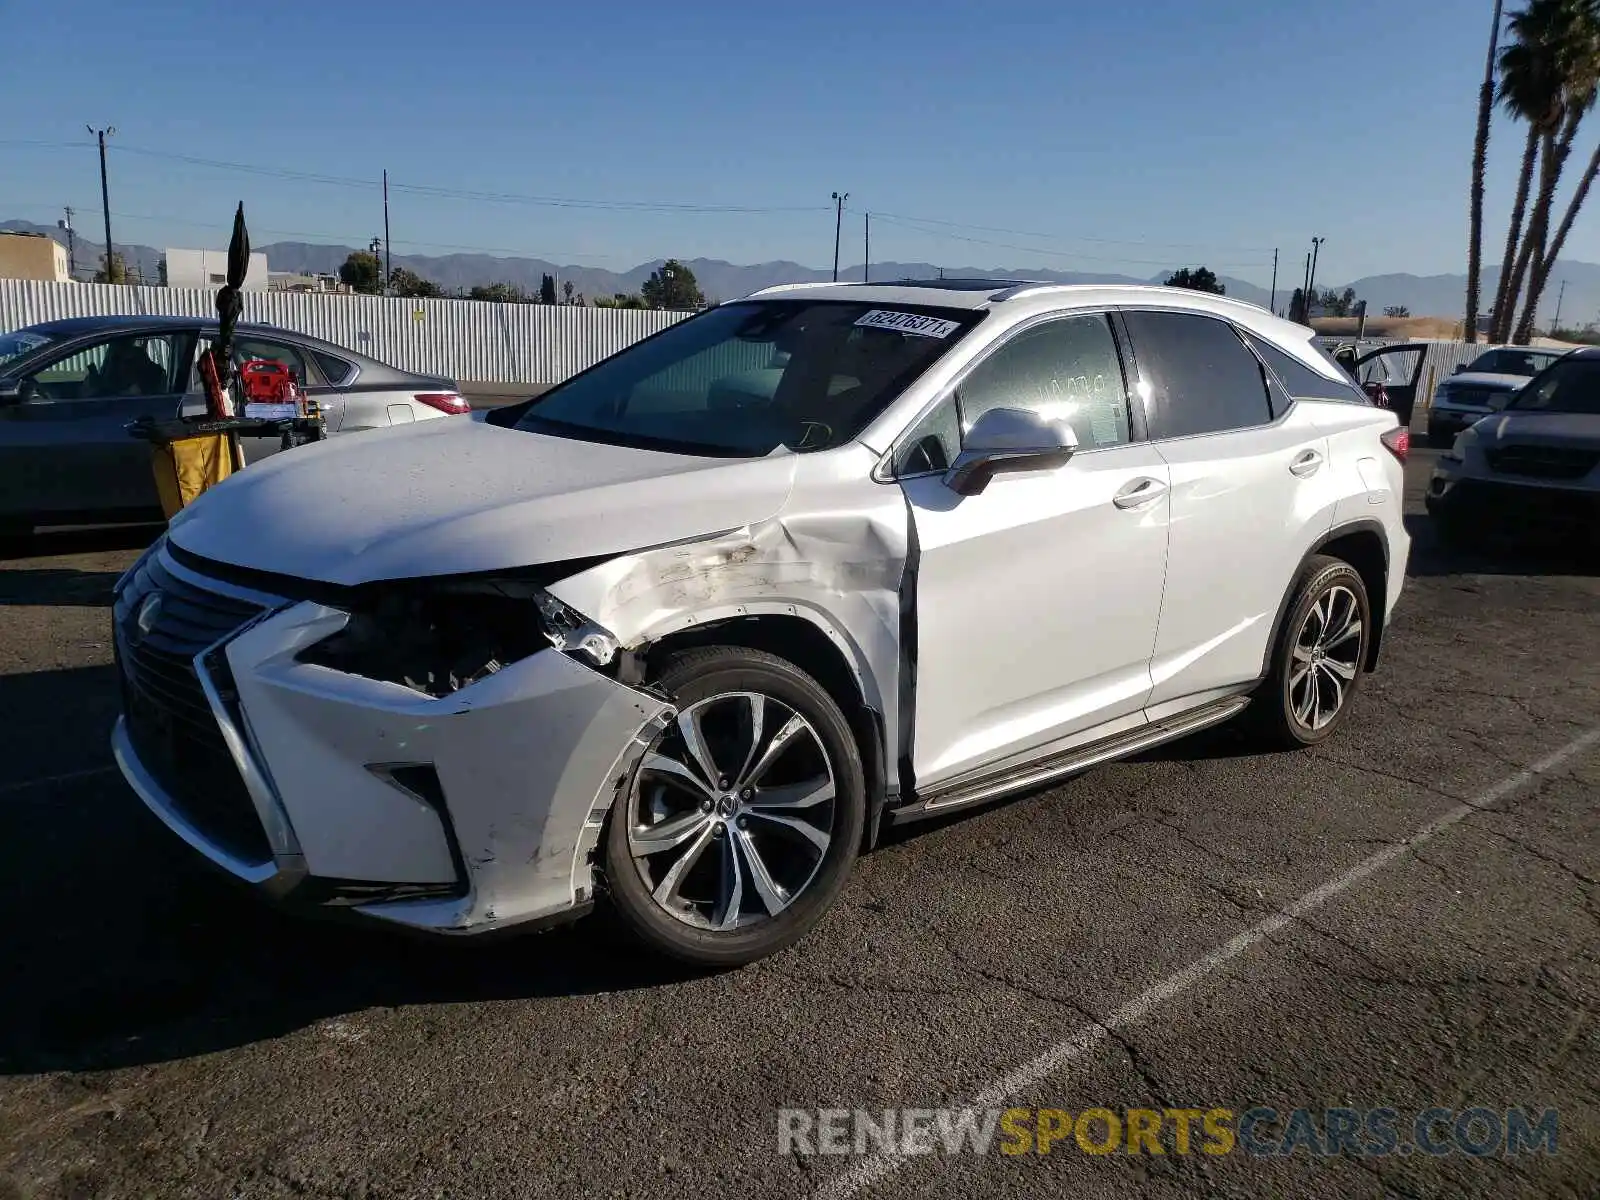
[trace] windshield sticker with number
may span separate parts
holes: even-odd
[[[871,310],[856,320],[855,325],[864,327],[877,328],[921,336],[944,339],[961,327],[959,322],[920,315],[913,313],[888,310]]]

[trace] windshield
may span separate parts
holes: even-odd
[[[1541,354],[1527,350],[1513,349],[1495,349],[1487,352],[1475,359],[1467,368],[1467,372],[1517,375],[1531,378],[1558,358],[1560,354]]]
[[[0,335],[0,365],[29,353],[50,343],[51,339],[44,335],[26,330]]]
[[[1600,415],[1600,358],[1581,358],[1559,361],[1519,392],[1507,408],[1519,411],[1596,415]]]
[[[826,449],[849,442],[903,390],[953,346],[983,315],[979,312],[899,305],[774,300],[730,303],[681,322],[601,363],[541,396],[513,427],[526,431],[706,456],[762,457],[782,446],[796,452]]]

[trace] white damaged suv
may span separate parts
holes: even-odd
[[[1238,715],[1279,746],[1312,745],[1339,728],[1400,594],[1410,545],[1400,518],[1406,434],[1296,327],[1241,301],[1175,289],[949,281],[775,288],[687,319],[486,422],[431,422],[298,449],[232,477],[188,508],[116,586],[115,642],[124,702],[113,745],[125,778],[168,827],[216,865],[287,903],[329,906],[443,935],[568,920],[603,896],[656,949],[702,965],[744,963],[794,942],[825,912],[882,828],[1034,787]]]

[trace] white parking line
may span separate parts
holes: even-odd
[[[0,784],[0,796],[115,772],[117,769],[113,763],[98,767],[89,768],[31,780]]]
[[[1038,1084],[1110,1036],[1116,1030],[1139,1023],[1159,1007],[1308,912],[1347,891],[1395,859],[1473,814],[1503,799],[1600,741],[1600,728],[1595,728],[1525,769],[1495,785],[1473,800],[1462,802],[1405,839],[1384,848],[1156,984],[1114,1011],[1105,1021],[1084,1026],[981,1091],[971,1102],[979,1108],[991,1108]],[[818,1187],[813,1195],[826,1200],[845,1200],[892,1175],[912,1159],[898,1155],[877,1152]]]

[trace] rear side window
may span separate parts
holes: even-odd
[[[1265,425],[1273,420],[1267,373],[1230,324],[1215,318],[1185,313],[1131,310],[1124,313],[1143,382],[1149,387],[1145,397],[1150,438],[1159,439],[1200,435]]]
[[[1370,403],[1364,392],[1347,380],[1331,379],[1260,337],[1247,333],[1243,335],[1277,377],[1289,394],[1296,399],[1329,400],[1366,405]]]

